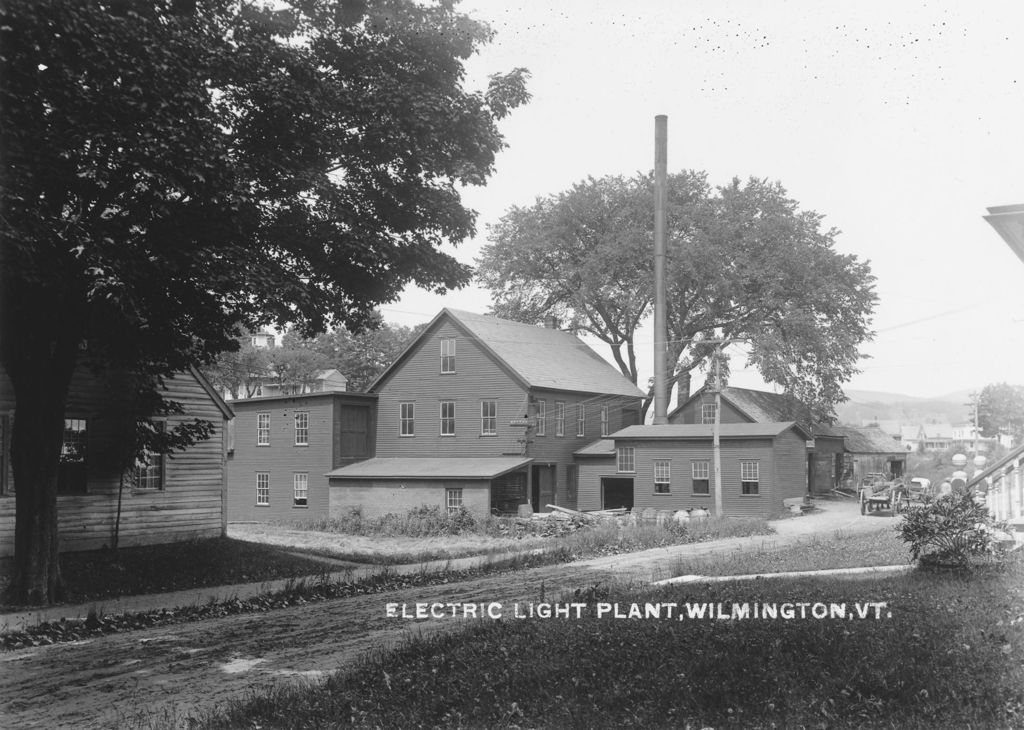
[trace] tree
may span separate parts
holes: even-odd
[[[667,290],[668,359],[673,373],[671,386],[679,382],[687,395],[691,371],[710,362],[718,345],[713,340],[736,340],[748,343],[750,362],[768,379],[809,405],[819,420],[834,420],[834,405],[843,399],[841,385],[855,372],[861,344],[870,338],[869,321],[876,299],[869,264],[834,251],[835,230],[821,230],[821,215],[800,209],[779,184],[756,179],[711,189],[703,172],[687,171],[669,176]],[[636,384],[638,379],[635,351],[636,330],[650,316],[653,297],[653,175],[587,179],[565,192],[537,200],[533,206],[511,208],[492,230],[478,263],[478,279],[491,290],[494,313],[527,322],[540,322],[546,314],[559,315],[570,329],[587,332],[608,343],[621,372]]]
[[[315,351],[323,357],[327,367],[333,367],[340,371],[348,380],[347,388],[351,391],[365,391],[384,370],[395,361],[405,348],[426,325],[408,327],[388,324],[378,315],[369,327],[356,334],[341,327],[319,335],[311,340],[304,340],[298,345]],[[286,336],[285,346],[290,345],[290,338]]]
[[[264,380],[269,376],[271,368],[267,349],[256,347],[251,344],[251,337],[244,335],[237,340],[239,348],[232,350],[226,350],[218,354],[215,360],[203,369],[204,374],[214,386],[230,394],[232,399],[253,397]]]
[[[357,331],[368,322],[376,305],[394,300],[409,282],[439,293],[466,284],[470,270],[438,247],[463,240],[474,232],[474,214],[461,204],[460,186],[484,184],[503,143],[495,122],[527,99],[524,68],[493,76],[485,92],[464,90],[464,62],[491,34],[485,26],[454,10],[454,3],[405,0],[298,0],[265,4],[234,0],[162,0],[73,3],[60,0],[8,0],[0,10],[0,149],[3,153],[0,270],[0,359],[17,400],[11,452],[16,488],[15,600],[34,603],[52,601],[59,587],[56,481],[66,396],[84,342],[97,369],[130,372],[142,393],[157,393],[160,378],[234,347],[242,330],[293,323],[308,335],[338,323]]]
[[[1000,383],[987,385],[982,390],[977,404],[978,420],[978,427],[983,437],[990,438],[997,437],[1000,433],[1013,435],[1015,443],[1020,443],[1024,436],[1024,387]]]

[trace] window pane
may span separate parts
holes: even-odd
[[[269,505],[269,473],[256,473],[256,501],[257,505]]]
[[[303,506],[307,505],[308,489],[308,474],[302,473],[295,473],[293,476],[293,503],[297,506]]]
[[[457,511],[463,507],[463,488],[454,488],[452,489],[446,489],[446,507],[448,512],[452,513]]]
[[[270,413],[257,413],[257,445],[270,445]]]
[[[306,412],[300,412],[295,414],[295,445],[309,445],[309,414]]]

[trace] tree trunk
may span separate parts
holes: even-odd
[[[27,605],[48,604],[62,599],[62,585],[59,566],[57,487],[64,428],[65,407],[72,374],[77,360],[77,346],[64,342],[35,340],[5,364],[13,389],[16,403],[11,435],[11,461],[15,494],[15,569],[10,598],[15,603]]]

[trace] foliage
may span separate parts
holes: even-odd
[[[1024,386],[1015,386],[1004,383],[986,385],[981,391],[978,402],[978,425],[982,436],[991,438],[1003,433],[1012,435],[1016,444],[1024,441]]]
[[[674,370],[674,381],[688,384],[691,371],[707,365],[716,348],[703,340],[732,338],[749,342],[750,361],[766,377],[812,407],[820,421],[834,418],[833,405],[843,400],[841,386],[855,371],[860,345],[871,337],[868,325],[875,302],[874,279],[867,263],[834,250],[835,230],[821,230],[822,215],[800,209],[779,184],[756,179],[712,189],[703,172],[687,171],[669,176],[667,286],[668,359]],[[652,175],[588,178],[562,193],[538,199],[532,207],[512,207],[490,231],[490,240],[478,261],[478,279],[491,290],[494,313],[521,321],[540,322],[549,313],[560,317],[570,329],[587,332],[607,342],[622,373],[636,384],[638,375],[634,346],[636,330],[650,315],[653,296],[653,254]]]
[[[283,686],[231,703],[206,717],[202,727],[318,727],[344,718],[352,727],[477,727],[586,728],[753,727],[905,728],[1018,727],[1024,714],[1024,665],[1019,661],[1024,634],[1024,567],[1018,563],[1010,572],[964,577],[908,575],[851,582],[799,579],[637,590],[595,588],[571,597],[589,605],[579,619],[474,621],[461,631],[411,640],[397,649],[370,656],[314,688]],[[614,603],[722,603],[728,612],[733,604],[843,603],[852,614],[856,603],[875,602],[886,604],[879,617],[824,620],[616,620],[594,615],[595,601]]]
[[[528,99],[523,68],[492,77],[486,91],[464,90],[464,63],[492,33],[447,2],[316,0],[274,3],[222,0],[86,3],[51,0],[10,0],[0,8],[0,148],[3,152],[0,234],[0,360],[15,392],[13,468],[18,486],[16,540],[24,569],[18,579],[35,601],[52,600],[57,590],[56,478],[62,420],[69,384],[85,341],[97,369],[129,371],[149,394],[160,395],[160,378],[212,359],[246,329],[293,324],[308,335],[338,323],[356,331],[368,323],[377,304],[393,301],[408,283],[441,293],[469,282],[469,269],[440,248],[474,233],[475,214],[462,204],[460,187],[485,183],[503,144],[496,122]]]
[[[995,526],[986,506],[976,502],[972,494],[965,490],[956,490],[950,494],[925,502],[922,506],[908,511],[896,529],[903,540],[909,545],[912,558],[927,563],[967,565],[972,556],[993,554],[995,546],[992,533]]]
[[[203,368],[204,374],[213,385],[229,393],[232,399],[255,397],[259,387],[270,374],[271,368],[267,349],[253,346],[248,335],[237,338],[237,349],[229,349],[219,353],[215,360]]]

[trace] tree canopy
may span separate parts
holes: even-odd
[[[1024,387],[1002,383],[985,385],[979,396],[977,406],[978,426],[982,436],[992,438],[1002,434],[1012,435],[1016,444],[1024,441]]]
[[[231,348],[242,330],[289,323],[310,334],[338,324],[358,332],[381,302],[393,301],[410,282],[439,293],[468,283],[470,270],[439,247],[459,242],[474,233],[475,215],[461,203],[461,186],[484,184],[504,143],[495,123],[527,99],[524,68],[493,76],[485,90],[464,89],[464,63],[492,33],[445,0],[300,0],[271,3],[224,0],[120,0],[80,3],[57,0],[8,0],[0,9],[0,149],[3,153],[0,270],[0,360],[16,394],[13,465],[17,484],[17,551],[51,554],[44,562],[56,570],[55,476],[66,392],[84,342],[96,367],[125,369],[143,391],[156,394],[159,378]],[[52,599],[56,577],[19,559],[21,596],[30,600]],[[39,544],[33,523],[55,528]]]
[[[708,363],[716,350],[710,340],[728,339],[747,342],[750,361],[765,378],[810,405],[817,419],[833,420],[835,404],[843,400],[841,385],[855,372],[861,344],[871,338],[870,319],[875,304],[874,281],[868,263],[834,250],[836,230],[823,230],[821,215],[801,209],[780,184],[755,178],[712,189],[703,172],[685,171],[669,176],[667,286],[668,358],[674,381],[688,385],[691,371]],[[532,206],[511,208],[494,227],[477,263],[479,280],[491,290],[494,313],[522,321],[541,322],[547,313],[561,317],[567,327],[592,334],[607,343],[623,374],[637,384],[636,332],[650,315],[653,297],[653,176],[589,178],[561,193],[540,198]]]

